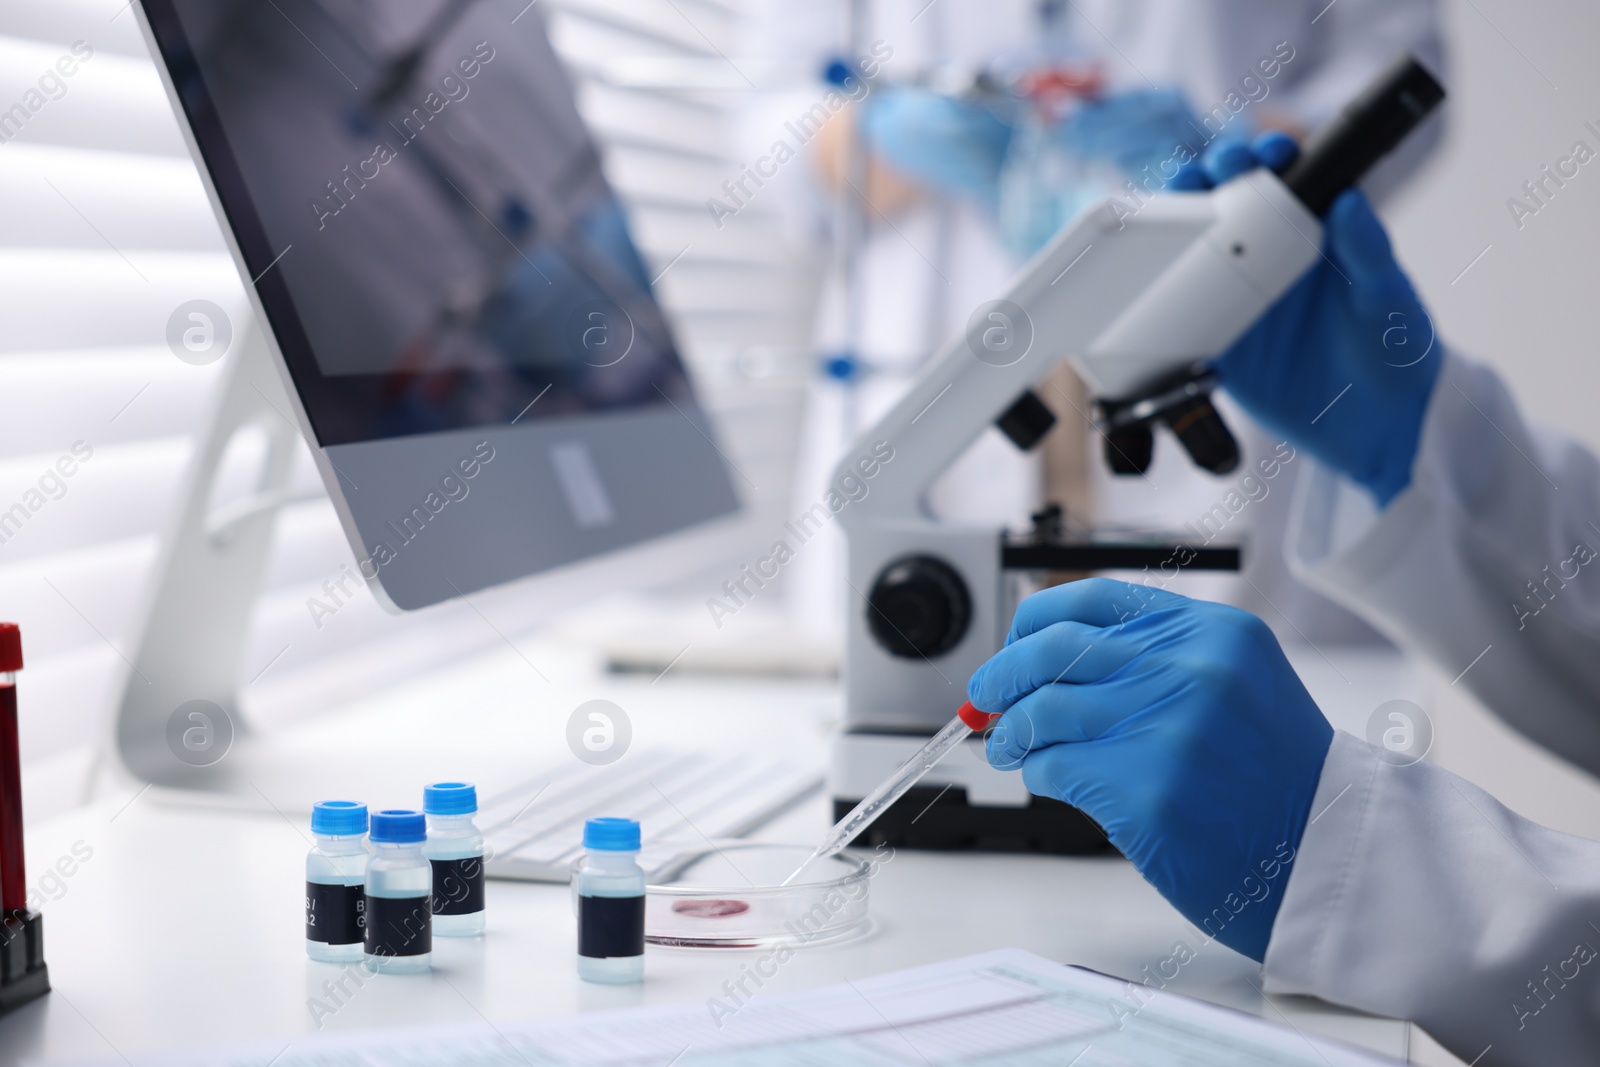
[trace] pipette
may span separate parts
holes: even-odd
[[[787,887],[810,864],[839,852],[921,779],[946,755],[973,733],[980,733],[1000,716],[980,711],[967,701],[959,709],[956,716],[919,750],[870,793],[831,829],[814,853],[780,884]]]

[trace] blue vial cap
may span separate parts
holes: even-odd
[[[348,800],[321,801],[314,805],[311,823],[311,829],[314,834],[331,835],[358,835],[368,832],[368,811],[366,805]]]
[[[593,851],[638,851],[640,847],[640,825],[636,820],[613,817],[589,818],[584,827],[583,848]]]
[[[458,815],[475,813],[478,808],[475,786],[471,783],[455,782],[442,782],[429,785],[424,788],[423,810],[428,815]]]
[[[370,820],[370,838],[373,842],[392,843],[420,843],[426,839],[426,821],[423,813],[404,809],[391,809],[373,813]]]

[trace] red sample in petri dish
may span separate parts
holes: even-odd
[[[729,899],[705,899],[701,900],[680,900],[673,903],[672,912],[682,915],[705,918],[719,918],[739,915],[749,911],[750,906],[747,902]]]

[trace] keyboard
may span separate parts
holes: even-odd
[[[640,861],[648,876],[678,853],[675,848],[662,849],[663,842],[743,837],[823,786],[823,772],[776,757],[757,757],[744,753],[659,749],[637,749],[615,764],[603,768],[570,763],[480,803],[476,821],[486,841],[485,875],[493,878],[564,883],[570,881],[572,861],[580,854],[584,821],[590,817],[617,816],[640,821],[643,844]]]

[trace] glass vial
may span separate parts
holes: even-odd
[[[360,963],[363,953],[364,879],[369,854],[366,842],[369,815],[365,805],[352,801],[338,800],[315,803],[310,826],[316,842],[306,858],[306,949],[309,959],[334,963]]]
[[[470,783],[442,782],[424,788],[424,812],[427,818],[427,837],[422,853],[429,859],[432,871],[432,927],[435,937],[465,937],[480,935],[485,929],[484,841],[472,818],[478,808],[475,787]]]
[[[582,841],[587,853],[576,876],[579,927],[577,968],[580,979],[596,983],[621,984],[643,981],[645,893],[647,879],[637,862],[640,845],[640,826],[635,820],[620,818],[597,818],[587,820]]]
[[[364,959],[368,969],[380,973],[415,973],[429,970],[431,962],[432,915],[431,910],[431,865],[421,851],[427,833],[424,813],[406,810],[386,810],[371,814],[369,837],[375,848],[365,868]]]

